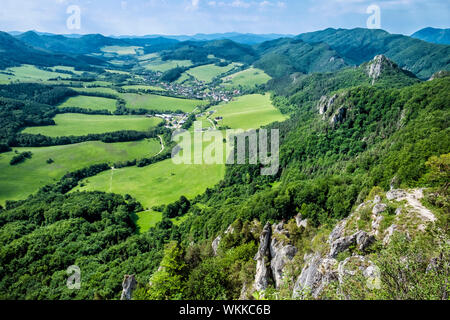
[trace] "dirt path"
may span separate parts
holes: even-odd
[[[161,144],[161,149],[159,153],[155,155],[158,155],[162,153],[165,149],[165,147],[163,139],[160,135],[157,136],[159,137]]]
[[[394,197],[395,201],[401,201],[405,200],[411,208],[422,216],[424,220],[432,221],[433,222],[437,220],[437,219],[433,213],[423,205],[420,201],[423,197],[423,189],[414,189],[409,191],[399,190],[395,190],[391,192],[395,192]]]

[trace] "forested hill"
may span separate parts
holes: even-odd
[[[82,55],[66,54],[58,54],[48,51],[30,46],[8,34],[0,31],[0,69],[4,69],[10,67],[22,64],[33,64],[39,66],[46,66],[44,67],[61,65],[72,66],[84,69],[88,68],[92,65],[106,65],[106,62],[98,58]]]
[[[299,35],[297,38],[309,43],[325,42],[333,49],[341,55],[353,63],[358,65],[373,58],[376,55],[383,54],[400,65],[400,67],[404,68],[416,74],[419,78],[428,79],[434,73],[438,71],[450,68],[450,46],[446,45],[440,45],[426,42],[406,36],[391,34],[382,30],[372,30],[359,28],[350,30],[344,29],[330,29],[332,28],[321,31],[303,34]]]
[[[433,43],[450,45],[450,29],[425,28],[423,29],[418,31],[412,35],[410,36],[413,38],[421,39],[422,40]]]

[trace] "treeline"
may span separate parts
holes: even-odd
[[[32,155],[32,152],[23,152],[13,157],[10,161],[10,165],[15,165],[19,164],[23,162],[27,159],[31,159]]]
[[[99,141],[107,143],[137,141],[148,138],[156,138],[158,134],[163,134],[167,129],[160,127],[153,128],[145,132],[131,131],[121,131],[99,134],[90,134],[83,136],[50,137],[38,134],[37,135],[29,134],[19,134],[17,135],[9,141],[11,147],[41,147],[74,144],[91,141]]]

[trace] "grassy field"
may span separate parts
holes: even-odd
[[[153,155],[159,152],[161,148],[159,139],[142,140],[144,141],[107,144],[100,142],[89,142],[78,144],[62,146],[35,148],[14,148],[20,152],[31,151],[33,154],[32,158],[16,166],[12,166],[8,163],[15,154],[14,152],[0,154],[0,204],[4,204],[5,200],[17,200],[24,199],[29,195],[35,192],[41,187],[61,178],[65,174],[98,163],[124,161]],[[47,160],[51,158],[55,162],[51,164],[47,164]]]
[[[207,187],[213,186],[223,178],[225,169],[225,165],[177,165],[172,162],[172,158],[143,168],[134,167],[126,168],[102,173],[94,177],[87,179],[85,187],[79,187],[75,190],[86,190],[90,191],[94,190],[124,194],[130,194],[142,203],[146,210],[150,209],[154,206],[164,204],[168,204],[177,200],[183,195],[189,198],[191,198],[205,191]]]
[[[71,87],[71,89],[72,89],[79,92],[98,93],[104,93],[109,94],[118,95],[118,92],[115,90],[111,88],[105,87],[86,87],[81,88],[75,87]]]
[[[125,168],[117,170],[111,170],[85,180],[83,187],[78,187],[74,190],[89,191],[93,190],[123,194],[129,194],[141,202],[146,211],[142,212],[137,215],[136,223],[140,227],[140,231],[144,232],[161,220],[162,214],[151,210],[153,206],[168,204],[178,200],[183,195],[190,199],[204,192],[206,188],[211,187],[218,183],[224,177],[225,171],[225,164],[216,164],[208,165],[204,164],[196,165],[183,164],[177,165],[170,159],[163,161],[143,168],[133,167]],[[209,143],[204,143],[203,150],[207,147]],[[191,159],[194,159],[194,151]]]
[[[220,105],[214,108],[218,111],[212,116],[214,118],[219,117],[223,117],[223,120],[219,122],[219,126],[228,126],[234,129],[242,129],[246,130],[251,129],[256,129],[262,126],[278,121],[282,121],[287,118],[281,114],[279,110],[274,107],[271,103],[269,94],[264,95],[254,94],[240,97],[229,103]]]
[[[8,83],[12,81],[33,82],[47,81],[52,78],[56,78],[59,77],[63,79],[70,79],[72,75],[60,73],[41,70],[36,67],[32,65],[23,65],[19,67],[12,67],[1,71],[14,74],[13,76],[2,73],[0,73],[0,83]]]
[[[81,136],[89,134],[96,134],[119,131],[126,130],[144,131],[159,124],[162,120],[155,118],[148,118],[141,116],[110,116],[96,115],[74,114],[58,114],[55,118],[56,126],[32,127],[27,128],[22,132],[32,134],[40,134],[51,137],[66,136]]]
[[[220,67],[213,64],[201,66],[186,71],[187,74],[191,75],[197,79],[197,80],[205,82],[210,82],[216,77],[224,73],[229,71],[235,67],[236,65],[232,63],[232,64],[229,65],[224,67]]]
[[[189,60],[171,60],[163,61],[161,58],[157,57],[146,61],[141,63],[145,69],[156,72],[158,71],[160,72],[164,72],[177,67],[177,66],[184,67],[188,67],[194,64]]]
[[[119,55],[133,55],[137,54],[136,50],[142,49],[141,47],[133,46],[126,46],[128,47],[120,46],[108,46],[104,47],[100,50],[106,53],[111,53]]]
[[[236,73],[226,77],[222,78],[225,86],[230,87],[235,87],[239,86],[248,87],[253,87],[256,85],[260,85],[266,83],[272,78],[262,70],[251,67],[251,68]]]
[[[160,91],[162,92],[166,90],[162,88],[157,86],[143,85],[127,85],[121,87],[125,90],[147,90]]]
[[[151,110],[172,111],[181,110],[184,112],[192,112],[196,107],[200,105],[204,105],[208,103],[207,101],[199,100],[182,99],[170,97],[148,94],[139,94],[127,93],[120,96],[125,99],[127,103],[127,107],[132,108],[139,108]]]
[[[72,97],[68,99],[63,103],[58,106],[59,108],[72,107],[77,107],[85,109],[98,110],[107,110],[113,113],[116,109],[116,100],[107,98],[100,97],[84,96],[81,95],[79,96]]]

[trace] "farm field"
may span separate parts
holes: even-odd
[[[111,88],[105,87],[81,87],[83,88],[77,87],[72,87],[70,88],[78,92],[98,93],[96,92],[101,93],[117,95],[118,93],[117,91]]]
[[[91,165],[105,162],[112,163],[119,161],[124,161],[153,155],[159,152],[161,148],[159,139],[149,139],[135,142],[128,142],[108,144],[100,142],[89,142],[70,145],[35,148],[13,148],[19,152],[32,151],[33,157],[18,165],[12,166],[8,163],[16,153],[12,152],[0,154],[0,204],[4,204],[5,200],[20,200],[37,191],[40,187],[54,182],[62,177],[66,173],[84,168]],[[47,164],[47,159],[53,159],[55,163]]]
[[[222,104],[214,108],[216,112],[211,118],[223,117],[223,121],[219,121],[219,126],[228,126],[234,129],[241,129],[245,130],[252,129],[256,129],[265,125],[278,121],[282,121],[286,119],[286,116],[282,115],[280,111],[274,107],[271,103],[269,94],[262,95],[258,94],[251,95],[247,95],[237,98],[236,100],[226,104]]]
[[[126,85],[121,87],[123,88],[121,89],[128,90],[145,90],[162,91],[160,92],[166,91],[162,88],[157,86],[143,85]]]
[[[81,95],[79,96],[72,97],[68,99],[63,103],[58,106],[59,108],[72,107],[77,107],[85,109],[98,110],[107,110],[113,113],[116,109],[116,100],[107,98],[100,97],[84,96]]]
[[[133,55],[137,54],[137,50],[142,49],[141,47],[135,46],[130,46],[126,47],[120,46],[106,46],[101,49],[101,51],[107,53],[111,53],[119,55]]]
[[[70,79],[72,75],[55,72],[41,70],[36,67],[32,65],[23,65],[19,67],[12,67],[5,70],[1,70],[2,72],[11,73],[15,75],[9,75],[4,73],[0,73],[0,83],[8,83],[12,81],[33,82],[47,81],[50,79],[59,77],[63,79]]]
[[[162,120],[155,118],[147,118],[143,116],[112,116],[96,115],[74,114],[59,114],[54,118],[56,126],[30,127],[25,129],[22,133],[39,134],[52,137],[65,136],[81,136],[89,134],[97,134],[120,131],[125,130],[144,131],[159,124]]]
[[[154,206],[163,205],[171,203],[177,200],[183,195],[190,199],[202,193],[209,187],[213,186],[223,179],[225,172],[225,164],[214,164],[210,165],[204,164],[197,165],[183,164],[178,165],[169,159],[143,168],[132,167],[108,171],[82,181],[84,186],[73,189],[81,191],[98,191],[111,192],[121,194],[129,194],[141,202],[146,211],[137,214],[138,218],[135,222],[140,227],[140,231],[144,232],[161,220],[161,213],[150,210]],[[210,144],[208,143],[203,143],[203,151]],[[191,159],[194,159],[194,152],[192,152]],[[222,145],[225,152],[225,144]]]
[[[210,82],[216,77],[220,75],[233,69],[236,65],[237,64],[232,63],[227,66],[223,67],[220,67],[213,64],[198,67],[190,69],[185,72],[190,75],[191,75],[197,79],[197,80],[205,82]]]
[[[201,100],[195,100],[175,98],[171,97],[148,94],[140,94],[129,93],[125,94],[121,94],[121,97],[127,101],[127,107],[132,108],[141,108],[150,110],[171,111],[175,111],[180,110],[184,112],[192,112],[197,106],[201,105],[205,105],[209,102]]]
[[[177,165],[172,162],[172,158],[164,161],[142,168],[132,167],[108,171],[87,179],[84,187],[78,187],[74,190],[87,191],[98,191],[111,192],[121,194],[129,194],[141,202],[145,209],[147,210],[157,205],[168,204],[177,200],[183,195],[188,198],[192,198],[205,191],[207,187],[212,187],[224,177],[225,165]]]
[[[226,87],[236,87],[240,86],[247,87],[253,87],[256,85],[260,85],[266,83],[272,78],[262,70],[251,67],[251,68],[244,70],[223,78],[221,79]]]
[[[193,63],[189,60],[171,60],[163,61],[161,58],[157,57],[150,60],[141,63],[144,67],[145,69],[156,72],[164,72],[177,67],[177,66],[184,67],[188,67],[193,65]]]

